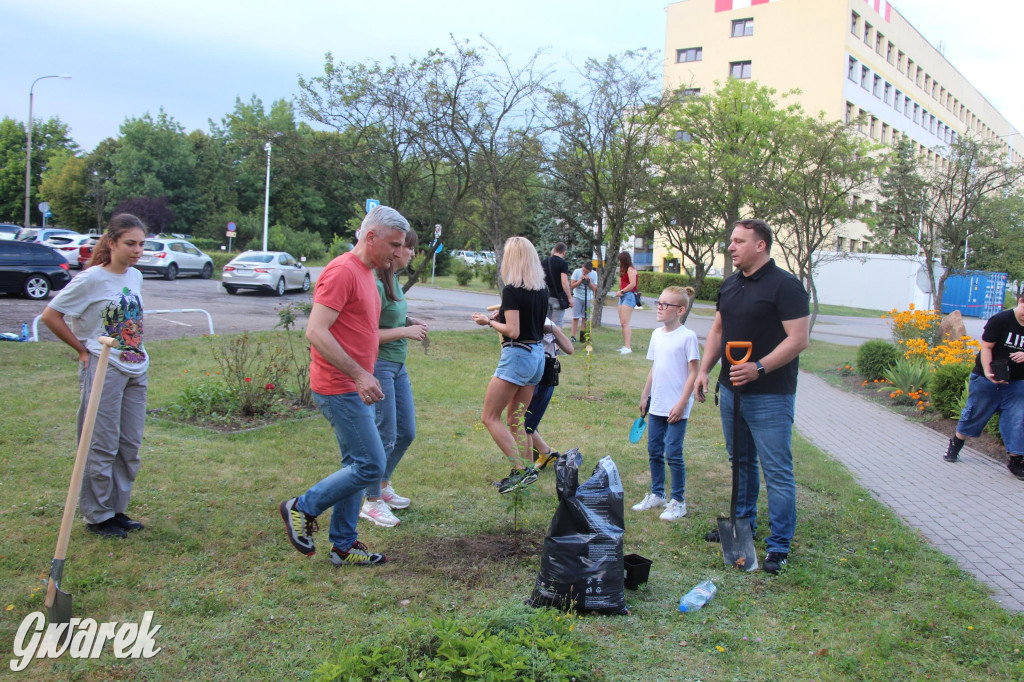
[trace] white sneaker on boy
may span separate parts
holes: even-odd
[[[673,499],[668,502],[668,503],[664,511],[660,514],[659,519],[667,521],[674,521],[686,516],[687,511],[685,502],[680,502]]]
[[[632,506],[632,510],[637,511],[643,511],[655,508],[665,507],[666,501],[663,496],[647,493],[642,501]]]

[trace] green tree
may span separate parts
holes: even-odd
[[[660,91],[660,58],[646,51],[629,51],[601,62],[590,58],[581,69],[582,84],[577,92],[556,88],[548,91],[549,125],[555,136],[547,164],[553,199],[549,205],[552,214],[586,241],[595,255],[608,252],[599,268],[599,287],[593,312],[593,327],[600,326],[604,298],[615,281],[617,266],[616,255],[622,244],[643,220],[643,207],[638,199],[641,188],[651,181],[653,172],[647,160],[657,142],[656,130],[665,102]]]
[[[51,157],[50,166],[43,174],[39,189],[40,196],[50,204],[53,215],[53,224],[84,233],[88,232],[94,225],[95,219],[90,208],[85,200],[87,194],[90,174],[87,161],[67,151],[60,151]]]
[[[1020,227],[1024,222],[1024,194],[1019,190],[1004,196],[999,194],[984,201],[980,206],[980,223],[988,228],[973,235],[969,246],[967,267],[971,269],[1006,272],[1009,281],[1018,283],[1015,292],[1018,296],[1024,293],[1024,241],[1020,237]]]
[[[27,133],[24,124],[5,116],[0,122],[0,221],[21,224],[24,220],[25,176],[25,149]],[[39,192],[42,176],[51,165],[51,160],[56,154],[75,153],[80,149],[70,136],[69,128],[56,116],[44,121],[36,120],[33,127],[30,207],[32,221],[42,220],[35,206],[41,201]]]
[[[880,191],[882,199],[879,203],[877,215],[870,229],[873,252],[909,255],[917,251],[916,240],[908,236],[914,233],[922,226],[925,197],[925,179],[921,176],[916,151],[916,144],[911,138],[903,136],[889,155],[885,170],[880,179]]]

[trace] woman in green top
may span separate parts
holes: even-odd
[[[379,353],[373,374],[380,383],[385,398],[376,403],[376,421],[387,459],[382,481],[365,489],[366,497],[359,516],[384,527],[392,527],[401,523],[391,510],[408,508],[410,500],[397,494],[390,484],[393,471],[415,438],[415,411],[410,381],[406,369],[407,339],[423,341],[427,335],[427,326],[424,322],[407,316],[407,305],[396,271],[406,268],[413,258],[418,240],[416,233],[411,229],[406,235],[401,257],[392,262],[390,267],[376,270],[378,290],[382,304],[379,325]]]

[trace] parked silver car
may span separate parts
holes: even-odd
[[[174,280],[180,274],[192,274],[208,280],[212,275],[214,267],[212,259],[186,240],[178,239],[151,238],[144,241],[143,254],[134,266],[144,274],[159,274],[167,280]]]
[[[236,294],[239,289],[251,289],[271,291],[282,297],[288,289],[298,289],[304,292],[310,290],[311,280],[307,268],[286,252],[264,251],[246,251],[233,259],[224,267],[222,275],[222,285],[229,294]]]

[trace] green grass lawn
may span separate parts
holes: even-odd
[[[429,353],[411,352],[409,364],[417,402],[418,437],[393,478],[396,489],[414,500],[395,530],[360,524],[361,537],[372,549],[388,552],[390,563],[374,569],[336,569],[326,560],[328,513],[321,517],[317,556],[305,559],[287,543],[276,505],[338,468],[339,450],[326,420],[317,416],[231,436],[150,417],[130,513],[148,526],[123,542],[88,535],[77,519],[71,538],[63,587],[74,595],[75,615],[105,621],[139,621],[144,610],[154,610],[161,653],[149,660],[116,660],[108,649],[100,660],[35,661],[19,679],[304,679],[345,646],[365,642],[413,619],[458,619],[499,610],[522,610],[537,575],[540,546],[557,503],[550,467],[527,496],[522,532],[513,538],[510,504],[490,484],[509,469],[479,421],[483,393],[498,358],[495,334],[482,331],[434,334]],[[584,617],[571,633],[586,649],[591,679],[626,680],[845,679],[1022,679],[1024,616],[1007,614],[987,596],[987,590],[856,485],[846,470],[797,437],[795,448],[799,517],[790,570],[778,577],[725,569],[719,547],[702,539],[728,505],[729,473],[719,421],[712,405],[694,406],[686,439],[688,517],[675,524],[629,510],[650,485],[646,449],[625,439],[646,373],[645,334],[638,335],[633,356],[617,355],[618,329],[597,331],[594,355],[562,358],[562,380],[540,430],[558,450],[580,446],[587,471],[606,454],[618,464],[626,492],[625,551],[653,559],[649,584],[638,592],[627,592],[628,616]],[[0,345],[7,396],[0,408],[0,659],[10,659],[15,632],[25,615],[40,609],[73,459],[77,394],[72,353],[58,343]],[[166,406],[190,379],[216,370],[207,339],[152,342],[149,407]],[[684,615],[676,611],[680,596],[708,577],[719,586],[718,595],[700,612]],[[814,343],[805,356],[804,368],[833,368],[855,352]]]

